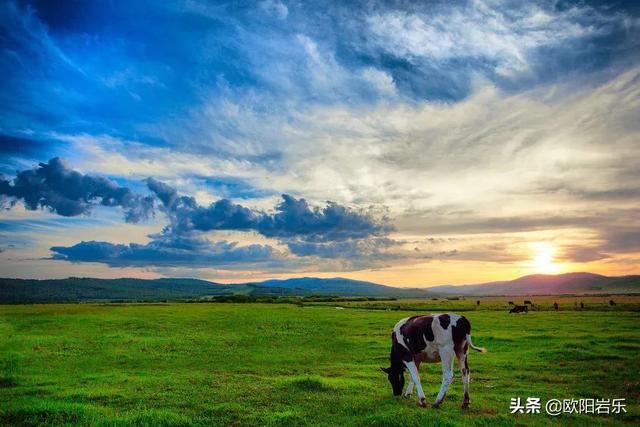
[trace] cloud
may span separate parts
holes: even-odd
[[[151,197],[138,195],[131,190],[105,178],[84,175],[72,169],[60,158],[54,158],[45,163],[40,163],[37,168],[19,172],[13,182],[0,178],[0,195],[9,200],[9,206],[13,205],[18,201],[22,201],[28,210],[47,209],[62,216],[76,216],[89,213],[94,205],[98,204],[111,207],[122,207],[125,211],[125,218],[127,222],[136,222],[147,219],[153,214],[153,201]]]
[[[612,26],[622,24],[589,7],[575,6],[562,10],[537,4],[529,4],[523,7],[513,8],[506,1],[486,1],[474,0],[464,8],[432,5],[428,10],[387,10],[368,16],[366,20],[368,33],[367,43],[373,48],[380,49],[388,54],[415,62],[425,61],[446,62],[468,60],[478,61],[475,67],[481,69],[488,66],[499,75],[508,76],[529,70],[532,53],[538,49],[564,45],[568,46],[573,40],[607,34],[613,31]]]
[[[95,175],[126,179],[154,178],[170,185],[154,185],[169,223],[163,237],[152,237],[156,251],[170,246],[166,240],[195,235],[247,242],[267,242],[288,252],[291,267],[302,258],[314,261],[319,269],[346,256],[366,260],[359,266],[376,265],[386,256],[394,265],[424,257],[502,262],[523,256],[503,240],[520,232],[547,236],[585,232],[591,255],[574,251],[571,257],[582,260],[634,250],[635,240],[622,223],[638,205],[638,111],[639,87],[637,11],[620,4],[491,1],[449,2],[285,2],[270,0],[238,8],[197,1],[163,3],[152,10],[133,2],[124,7],[86,2],[71,9],[50,4],[9,1],[0,5],[0,24],[8,36],[0,39],[0,126],[4,147],[1,171],[7,175],[34,160],[62,156]],[[85,213],[101,203],[102,196],[89,199],[38,197],[37,206],[61,214]],[[406,253],[407,242],[432,234],[440,238],[459,237],[455,244],[443,242]],[[78,222],[74,220],[58,230],[61,245],[93,240],[91,233],[68,239]],[[15,183],[2,179],[0,192],[15,202]],[[126,198],[113,197],[115,205],[128,212]],[[109,237],[115,241],[140,242],[134,237]],[[393,217],[393,233],[383,217]],[[131,221],[150,211],[144,208]],[[39,253],[57,244],[48,242]]]
[[[289,245],[290,253],[298,257],[335,258],[342,256],[353,259],[343,262],[344,267],[366,259],[373,260],[379,248],[392,246],[391,239],[373,237],[386,234],[392,229],[385,218],[378,220],[366,212],[349,208],[330,201],[324,207],[312,207],[306,200],[284,195],[272,213],[251,209],[224,199],[217,200],[206,207],[199,205],[193,197],[179,195],[176,189],[151,177],[145,181],[153,196],[141,196],[104,178],[85,175],[71,169],[60,158],[54,158],[35,169],[19,172],[12,183],[6,180],[0,181],[0,194],[11,200],[11,207],[20,199],[27,210],[45,208],[61,216],[68,217],[86,214],[96,205],[125,208],[127,222],[136,222],[153,214],[155,196],[161,203],[161,209],[170,221],[161,233],[153,234],[149,243],[118,244],[100,241],[83,241],[71,246],[52,246],[53,259],[74,262],[95,262],[117,267],[136,266],[157,266],[166,267],[189,266],[201,268],[212,267],[226,267],[242,264],[274,264],[284,262],[287,254],[275,251],[271,245],[261,244],[240,245],[226,240],[212,242],[203,235],[211,231],[257,232],[268,238],[274,238]],[[289,259],[289,265],[294,266],[297,261]]]
[[[142,196],[105,178],[84,175],[72,169],[61,159],[55,158],[46,163],[40,163],[38,168],[19,172],[13,182],[0,179],[0,194],[8,200],[10,208],[20,199],[28,211],[43,208],[67,218],[89,213],[95,205],[124,208],[126,222],[137,222],[154,214],[154,196],[161,201],[161,209],[170,222],[161,233],[152,235],[152,241],[144,245],[132,243],[126,245],[92,241],[79,243],[71,247],[55,246],[50,249],[56,253],[55,259],[77,262],[101,262],[110,265],[143,265],[146,261],[150,265],[203,265],[207,263],[252,262],[267,261],[274,252],[270,245],[256,245],[242,246],[224,241],[213,243],[202,236],[208,231],[253,232],[288,243],[292,253],[298,256],[336,257],[341,255],[351,257],[370,258],[377,247],[390,246],[390,239],[376,237],[387,234],[393,229],[386,218],[377,218],[363,210],[356,210],[331,201],[321,207],[311,206],[306,200],[285,194],[271,213],[249,208],[225,199],[220,199],[205,207],[198,204],[194,197],[179,195],[174,187],[153,178],[146,179],[146,183],[153,196]],[[333,246],[326,242],[337,242]]]
[[[150,177],[147,181],[150,190],[162,201],[164,211],[170,219],[169,232],[177,234],[194,230],[202,232],[216,230],[255,231],[265,236],[281,239],[300,238],[310,241],[338,241],[348,239],[356,239],[385,234],[392,230],[392,226],[388,224],[386,218],[378,219],[361,210],[355,210],[331,201],[323,207],[313,207],[304,199],[284,194],[281,201],[272,213],[253,210],[225,199],[221,199],[205,207],[198,205],[194,198],[189,196],[179,196],[176,189]]]
[[[54,254],[53,259],[74,262],[93,262],[102,263],[115,267],[137,266],[142,267],[155,266],[159,267],[190,266],[196,268],[227,268],[241,265],[245,266],[257,263],[263,263],[274,259],[275,251],[271,246],[255,244],[244,246],[240,246],[236,243],[224,241],[212,242],[208,240],[194,236],[172,236],[160,235],[147,244],[116,244],[98,241],[84,241],[69,247],[57,246],[49,248]]]
[[[389,238],[379,237],[358,239],[324,242],[313,242],[297,239],[286,241],[287,246],[292,253],[298,256],[315,256],[323,258],[341,258],[349,260],[366,260],[370,261],[379,260],[389,260],[395,258],[400,255],[389,251],[399,243]]]
[[[275,214],[263,216],[260,220],[257,229],[260,233],[268,237],[278,237],[282,238],[299,236],[307,240],[322,241],[336,241],[363,238],[377,235],[386,234],[392,230],[392,226],[386,223],[387,219],[378,220],[368,213],[351,209],[334,202],[329,202],[323,207],[311,207],[305,199],[297,199],[289,195],[283,194],[281,203],[277,205]]]
[[[623,252],[631,253],[636,252],[640,252],[640,219],[637,214],[634,216],[630,215],[626,218],[629,225],[617,228],[614,228],[606,230],[603,236],[605,241],[604,250],[618,253]],[[635,224],[635,226],[631,226],[631,224]]]
[[[578,245],[569,245],[564,247],[561,254],[561,259],[571,262],[586,263],[594,261],[598,261],[603,259],[610,258],[610,255],[601,252],[599,248],[595,247],[586,246]]]

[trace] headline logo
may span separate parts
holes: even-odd
[[[604,399],[583,398],[579,399],[549,399],[544,405],[544,409],[547,415],[556,416],[563,414],[590,414],[603,415],[627,413],[625,399]],[[543,406],[541,399],[537,397],[527,397],[525,401],[518,397],[512,397],[510,403],[510,408],[511,414],[519,413],[528,414],[540,414],[542,410]]]

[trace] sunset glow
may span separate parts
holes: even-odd
[[[560,266],[554,262],[554,255],[556,251],[554,247],[545,243],[537,243],[533,245],[534,249],[534,253],[533,266],[536,272],[546,274],[554,274],[560,272]]]

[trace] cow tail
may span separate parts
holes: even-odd
[[[466,337],[467,343],[468,343],[470,348],[474,350],[482,353],[486,353],[487,351],[485,348],[481,347],[477,347],[473,345],[470,334],[467,334]]]

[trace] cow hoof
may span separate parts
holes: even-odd
[[[423,407],[423,408],[427,406],[426,403],[426,399],[422,398],[424,399],[420,399],[418,403],[418,406]]]
[[[432,408],[435,409],[440,409],[441,405],[441,402],[436,402],[432,404]]]
[[[404,395],[403,396],[404,399],[409,399],[411,396],[411,394],[406,394]]]
[[[461,409],[463,409],[464,410],[469,408],[469,402],[464,402],[461,407]]]

